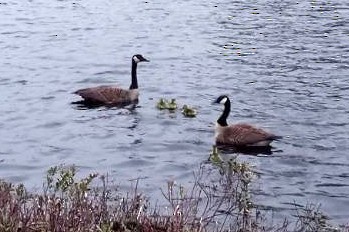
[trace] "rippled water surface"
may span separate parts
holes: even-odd
[[[0,0],[0,173],[1,177],[14,182],[23,182],[34,187],[40,187],[44,174],[48,167],[62,163],[78,165],[83,172],[107,172],[122,185],[129,186],[128,179],[142,177],[145,191],[159,195],[159,188],[166,186],[167,179],[185,183],[192,179],[192,172],[207,158],[213,142],[213,124],[222,109],[210,103],[221,93],[231,95],[233,108],[229,121],[241,121],[253,123],[284,136],[283,140],[274,143],[274,153],[269,156],[256,156],[240,155],[241,159],[248,160],[260,173],[255,189],[257,203],[285,213],[294,201],[303,204],[308,202],[321,203],[324,210],[337,222],[347,222],[349,215],[349,82],[349,2],[344,0],[322,1],[206,1],[183,1],[41,0]],[[77,89],[96,85],[118,83],[126,88],[130,85],[130,68],[131,56],[139,52],[152,61],[138,65],[138,73],[141,95],[138,107],[81,109],[70,103],[80,99],[71,93]],[[195,106],[200,111],[196,119],[183,118],[180,113],[174,114],[158,111],[155,106],[159,97],[176,98],[178,102]]]

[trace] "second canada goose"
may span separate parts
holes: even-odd
[[[87,103],[99,104],[112,105],[126,104],[134,102],[138,100],[139,92],[138,93],[137,70],[137,64],[140,62],[150,62],[141,55],[137,54],[132,57],[131,85],[128,90],[120,88],[121,87],[111,85],[107,86],[106,85],[82,89],[78,90],[74,93],[81,96],[85,101]]]
[[[281,137],[265,131],[261,129],[248,124],[242,123],[231,125],[227,125],[227,118],[229,115],[231,107],[230,99],[225,95],[220,95],[214,103],[224,104],[224,110],[222,114],[217,121],[216,129],[215,134],[215,139],[217,144],[222,144],[234,146],[239,147],[250,147],[248,146],[264,147],[269,146],[272,141],[281,138]]]

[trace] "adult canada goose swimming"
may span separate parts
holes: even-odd
[[[137,54],[132,57],[131,85],[128,90],[120,88],[121,87],[110,85],[112,86],[100,86],[82,89],[78,90],[74,93],[82,97],[86,103],[96,104],[115,105],[132,103],[137,101],[139,94],[138,90],[137,73],[137,64],[140,62],[150,62],[141,55]]]
[[[214,103],[224,104],[224,109],[222,114],[217,121],[215,132],[216,143],[219,144],[229,145],[239,147],[249,147],[253,146],[258,147],[264,147],[268,146],[274,140],[282,138],[266,131],[248,124],[242,123],[231,125],[227,125],[227,118],[229,115],[231,109],[231,105],[230,100],[227,95],[220,95]]]

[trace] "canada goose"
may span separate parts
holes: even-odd
[[[248,124],[241,123],[233,125],[228,125],[226,120],[229,115],[231,107],[230,100],[227,95],[220,95],[214,103],[224,104],[224,110],[222,114],[217,121],[215,132],[215,138],[217,144],[221,144],[230,145],[238,147],[247,147],[251,146],[260,147],[264,147],[268,146],[274,140],[282,138],[266,131]]]
[[[101,104],[111,105],[126,104],[134,102],[138,100],[139,92],[138,93],[137,70],[137,64],[140,62],[150,62],[141,55],[137,54],[132,57],[131,85],[128,90],[120,88],[121,87],[110,85],[112,86],[100,86],[82,89],[76,91],[75,94],[80,95],[84,99],[86,103]]]

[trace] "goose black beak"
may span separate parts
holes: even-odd
[[[218,98],[216,99],[213,101],[212,100],[212,105],[219,104],[220,104],[220,99]]]
[[[150,60],[144,58],[145,59],[141,61],[145,62],[150,62]]]

